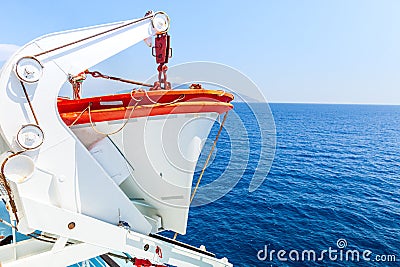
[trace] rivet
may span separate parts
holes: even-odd
[[[68,225],[68,229],[72,230],[73,229],[75,228],[75,223],[74,222],[70,222]]]
[[[58,181],[61,183],[65,181],[65,176],[62,175],[58,177]]]
[[[145,244],[144,249],[146,251],[148,251],[149,247],[149,244]]]

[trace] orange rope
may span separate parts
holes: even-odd
[[[193,200],[199,186],[199,185],[209,161],[216,146],[218,140],[221,133],[229,111],[228,110],[225,114],[220,126],[219,130],[214,140],[213,146],[212,147],[209,153],[205,163],[203,167],[200,175],[198,179],[195,187],[191,195],[190,201],[190,205],[191,204]],[[173,238],[175,240],[177,237],[178,233],[176,231]]]

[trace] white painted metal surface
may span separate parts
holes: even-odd
[[[87,146],[95,158],[100,161],[109,174],[142,213],[151,218],[161,217],[163,230],[170,230],[185,234],[186,230],[194,170],[199,156],[209,132],[218,114],[214,113],[204,113],[200,114],[179,114],[150,117],[136,118],[129,121],[121,132],[100,140],[98,135],[92,128],[90,124],[76,126],[73,131]],[[97,123],[95,127],[99,131],[107,133],[119,129],[124,121],[111,122]]]
[[[151,20],[147,19],[138,23],[104,34],[95,37],[37,57],[43,65],[43,75],[36,84],[24,84],[27,90],[40,125],[45,135],[45,139],[42,146],[36,151],[31,152],[37,167],[47,172],[37,170],[27,182],[16,185],[20,197],[37,201],[41,203],[53,205],[67,210],[81,213],[94,218],[114,224],[118,223],[118,209],[125,220],[131,223],[132,228],[142,233],[150,232],[151,227],[140,213],[84,147],[60,119],[56,107],[56,100],[62,84],[66,82],[68,74],[75,74],[94,65],[153,34]],[[131,23],[133,21],[127,21],[49,35],[40,38],[26,45],[5,64],[0,77],[0,123],[2,135],[8,146],[17,148],[15,142],[15,136],[22,125],[34,123],[33,117],[23,93],[21,85],[13,70],[15,64],[22,56],[39,54],[44,51],[91,36]],[[24,208],[25,202],[21,200],[19,210],[24,210],[25,214],[21,216],[20,231],[29,232],[36,228],[31,227],[31,220],[36,217],[36,211]],[[42,218],[41,224],[46,226],[46,218]],[[12,110],[13,120],[8,116]]]
[[[120,177],[113,177],[115,169],[106,167],[104,159],[94,156],[95,143],[103,139],[96,134],[90,154],[86,140],[81,141],[60,119],[55,103],[60,89],[70,75],[74,75],[155,34],[150,17],[137,21],[125,21],[47,35],[39,38],[22,47],[4,66],[0,74],[0,112],[1,154],[7,150],[18,152],[23,151],[16,139],[19,130],[25,125],[38,123],[44,135],[44,141],[37,149],[22,152],[23,157],[29,157],[34,165],[33,173],[29,173],[29,179],[9,180],[16,204],[19,221],[18,230],[25,235],[36,230],[48,233],[59,239],[54,245],[34,240],[30,240],[0,247],[0,261],[3,266],[64,266],[83,261],[110,251],[127,252],[137,257],[180,266],[231,266],[226,259],[218,259],[147,236],[152,231],[157,231],[159,227],[185,232],[192,174],[204,141],[217,114],[206,114],[204,118],[195,120],[196,114],[150,120],[137,120],[135,124],[129,123],[123,133],[110,138],[124,153],[110,159],[111,163],[115,162],[119,164],[124,156],[133,167],[128,177],[126,170],[121,171]],[[34,68],[16,70],[19,75],[28,75],[22,84],[15,71],[15,64],[24,56],[37,58],[43,68],[39,76]],[[146,205],[152,208],[147,209],[131,201],[130,197],[143,198]],[[156,259],[156,246],[163,248],[163,259]],[[117,225],[120,219],[130,224],[130,231]],[[23,91],[24,86],[33,107],[33,112]],[[134,181],[135,186],[124,186],[127,180]],[[153,215],[142,210],[156,210]],[[184,158],[173,156],[176,151]],[[147,251],[143,249],[145,245],[150,245]],[[67,240],[73,242],[66,247]],[[124,149],[134,146],[134,150]],[[113,148],[107,145],[103,149]]]

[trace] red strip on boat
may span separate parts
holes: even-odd
[[[57,104],[60,115],[64,122],[69,126],[75,121],[75,125],[83,124],[93,122],[109,121],[125,119],[129,117],[132,118],[172,114],[195,113],[216,112],[220,114],[234,108],[229,102],[233,100],[233,95],[223,91],[201,89],[197,90],[182,90],[136,91],[131,93],[111,95],[87,98],[74,100],[59,98]],[[88,107],[90,104],[90,115]]]

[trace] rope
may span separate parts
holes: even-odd
[[[228,110],[225,114],[217,134],[215,138],[211,149],[206,160],[198,179],[195,187],[191,195],[190,201],[190,205],[191,204],[193,200],[199,186],[199,185],[209,161],[216,146],[218,140],[221,133],[229,111]],[[173,238],[175,240],[177,237],[178,233],[176,231]]]
[[[136,91],[135,89],[130,92],[131,99],[135,100],[136,101],[140,101],[134,97],[133,94],[134,93],[136,93]],[[138,89],[140,90],[136,90],[141,92],[145,91],[146,90]]]
[[[26,98],[28,103],[31,110],[31,112],[33,116],[37,126],[38,124],[39,126],[39,123],[35,113],[31,102],[26,90],[24,83],[21,81],[20,80],[21,86],[22,86],[25,97]]]
[[[112,135],[117,133],[121,131],[127,124],[133,112],[137,106],[140,101],[138,102],[136,102],[134,106],[132,108],[130,113],[128,117],[120,128],[115,131],[114,131],[110,133],[105,133],[95,128],[93,121],[92,123],[91,108],[90,108],[92,104],[93,103],[89,103],[88,108],[90,124],[92,129],[96,132],[103,135]]]
[[[151,102],[156,105],[158,106],[162,106],[174,104],[184,99],[185,95],[183,94],[182,94],[176,99],[168,103],[159,103],[150,99],[149,95],[148,94],[146,90],[145,93],[150,102]]]
[[[180,95],[179,98],[176,99],[170,102],[166,103],[158,103],[158,102],[151,99],[146,90],[132,90],[130,94],[132,99],[136,101],[139,101],[132,95],[138,91],[139,92],[144,92],[148,100],[152,103],[159,106],[168,105],[175,104],[173,103],[179,102],[179,101],[184,99],[185,95],[183,94]]]
[[[118,77],[105,75],[97,71],[89,72],[91,71],[86,71],[85,74],[90,74],[92,77],[97,78],[102,78],[117,81],[132,84],[148,87],[153,87],[153,85],[141,82],[139,82],[122,78]]]
[[[85,41],[98,36],[117,30],[134,24],[150,18],[154,16],[152,14],[151,16],[147,16],[143,18],[139,19],[136,20],[126,24],[101,32],[78,40],[49,50],[39,53],[33,56],[37,57],[66,47],[76,44],[80,42]]]
[[[6,191],[9,199],[8,200],[9,203],[11,207],[11,210],[15,217],[17,224],[19,223],[19,219],[17,213],[17,208],[15,203],[10,185],[6,178],[5,174],[4,176],[4,171],[5,165],[9,159],[20,154],[24,152],[25,151],[20,151],[9,156],[3,161],[0,170],[0,182],[3,187]]]
[[[198,179],[195,187],[193,191],[190,199],[190,203],[192,203],[193,200],[199,186],[199,185],[204,173],[209,161],[216,146],[218,140],[223,128],[225,122],[227,118],[228,112],[228,110],[225,114],[221,124],[218,132],[214,140],[213,146],[212,147],[209,153],[205,163],[203,167],[200,175]]]
[[[0,218],[0,223],[2,223],[7,226],[11,228],[17,229],[16,228],[16,227],[10,223],[9,223],[6,221]]]
[[[0,184],[3,190],[0,191],[6,191],[7,194],[9,199],[8,198],[9,205],[10,203],[12,213],[14,214],[17,225],[19,223],[19,219],[17,213],[17,209],[12,192],[10,185],[6,178],[4,174],[4,169],[5,165],[9,159],[20,154],[24,152],[25,151],[20,151],[18,152],[13,154],[9,156],[2,162],[0,172]],[[38,120],[30,99],[25,86],[23,82],[21,81],[20,81],[25,97],[29,105],[30,109],[35,121],[36,125],[40,125]]]
[[[134,110],[142,100],[143,98],[138,99],[133,96],[133,94],[137,91],[133,90],[130,94],[132,99],[137,102],[136,103],[129,114],[129,116],[121,128],[111,133],[106,133],[102,132],[94,127],[94,123],[92,121],[91,110],[90,106],[91,107],[92,103],[89,103],[89,104],[77,117],[69,126],[70,127],[74,126],[79,120],[86,111],[89,110],[89,119],[92,127],[94,131],[100,134],[107,135],[111,135],[117,133],[123,129],[126,125],[132,114]],[[170,102],[166,103],[159,103],[155,101],[153,101],[145,90],[140,90],[140,92],[144,92],[146,96],[149,100],[152,103],[158,106],[161,106],[174,104],[184,99],[185,95],[183,94],[181,95],[176,99]]]
[[[220,96],[221,96],[225,95],[226,91],[225,90],[221,90],[221,94],[217,95]]]
[[[16,222],[17,224],[19,223],[19,219],[17,213],[17,209],[12,192],[10,185],[6,178],[4,174],[4,169],[5,165],[9,159],[20,154],[24,152],[25,151],[20,151],[18,152],[13,154],[9,156],[2,162],[0,172],[0,184],[3,190],[0,190],[6,192],[8,196],[8,201],[11,207],[11,210],[15,217]],[[29,105],[30,109],[35,121],[36,125],[40,125],[38,120],[30,99],[25,86],[23,82],[21,81],[20,81],[25,97]]]
[[[88,110],[88,109],[90,105],[89,103],[88,107],[85,108],[77,117],[72,123],[69,127],[72,127],[81,117],[86,110]]]

